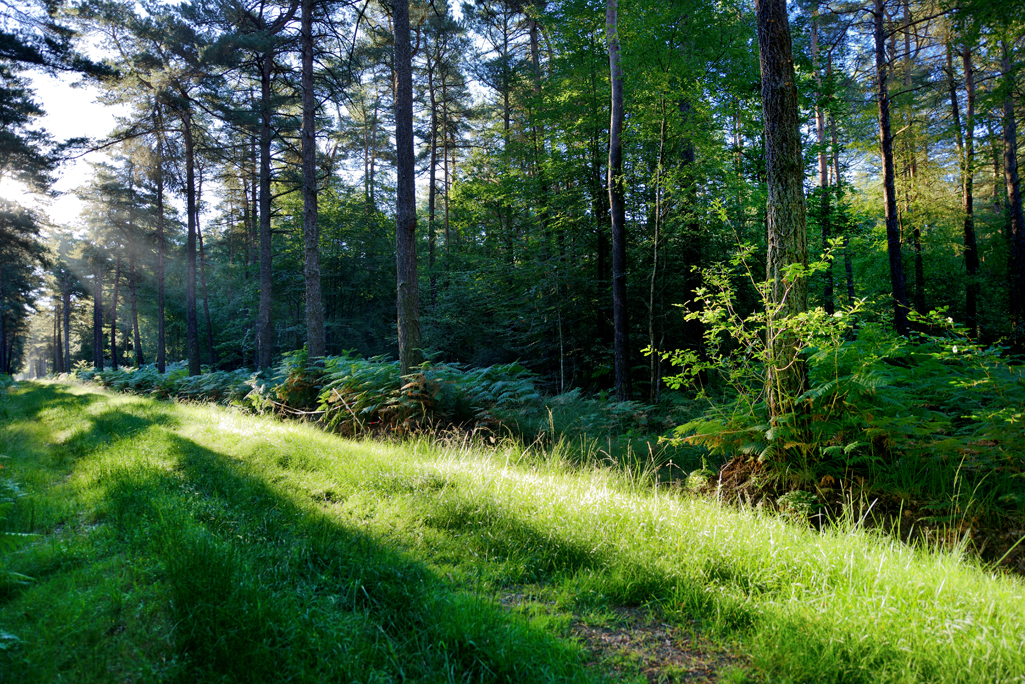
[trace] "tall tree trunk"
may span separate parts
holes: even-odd
[[[59,299],[55,304],[54,310],[52,340],[52,351],[54,371],[55,374],[64,372],[63,367],[61,329],[60,321],[61,315],[61,304]]]
[[[318,207],[316,168],[316,155],[317,151],[315,134],[316,102],[313,79],[313,24],[314,0],[302,0],[301,44],[302,48],[302,145],[304,264],[306,312],[306,332],[308,351],[310,358],[325,356],[324,309],[322,299],[319,244]]]
[[[654,231],[652,253],[652,266],[649,284],[648,319],[649,357],[649,403],[654,404],[659,401],[661,382],[661,355],[656,351],[655,328],[656,282],[659,264],[660,232],[662,223],[663,173],[664,157],[667,135],[667,124],[664,98],[660,103],[662,112],[657,162],[655,174],[655,188]]]
[[[190,376],[199,375],[201,371],[199,352],[198,317],[196,295],[196,257],[197,236],[196,217],[197,211],[195,177],[195,162],[192,114],[187,108],[182,111],[183,134],[185,151],[186,185],[187,234],[186,249],[186,340],[188,363],[188,372]]]
[[[1025,347],[1025,224],[1018,168],[1016,122],[1013,97],[1014,88],[1007,87],[1003,108],[1004,169],[1007,188],[1010,232],[1009,306],[1011,317],[1011,344],[1019,351]],[[1004,78],[1010,80],[1012,76],[1012,68],[1010,55],[1010,47],[1005,41],[1002,45],[1002,70]]]
[[[415,165],[413,129],[412,82],[412,67],[408,0],[394,0],[394,14],[395,116],[397,166],[396,211],[397,318],[400,371],[405,376],[422,360],[416,250]]]
[[[825,112],[821,102],[823,95],[822,80],[819,64],[818,30],[819,14],[817,0],[812,12],[811,35],[811,45],[813,70],[817,88],[815,114],[818,150],[819,188],[819,206],[822,247],[824,251],[828,249],[832,231],[831,222],[831,195],[829,189],[829,169],[826,142]],[[834,284],[832,263],[830,259],[824,274],[823,293],[823,306],[827,314],[833,314],[835,309],[834,298]]]
[[[271,119],[273,114],[271,106],[271,84],[274,59],[273,52],[268,51],[261,56],[261,79],[259,157],[259,260],[260,286],[258,325],[259,368],[267,368],[271,366],[273,355],[272,299],[272,244],[271,221],[271,144],[272,140]]]
[[[953,123],[960,154],[962,181],[962,206],[964,214],[963,232],[965,251],[966,277],[966,295],[965,306],[966,322],[971,335],[977,339],[980,334],[978,314],[979,272],[979,259],[974,222],[973,176],[974,172],[974,110],[975,100],[974,77],[970,46],[966,43],[962,49],[962,59],[965,75],[966,101],[966,116],[964,133],[962,137],[959,108],[953,70],[952,47],[948,45],[947,52],[949,83]]]
[[[62,278],[61,282],[62,286],[62,307],[64,334],[64,365],[66,372],[70,372],[71,368],[70,339],[71,334],[70,327],[70,286],[68,280],[68,269],[64,268],[62,274]]]
[[[447,87],[444,77],[442,83],[442,98],[443,102],[442,113],[442,135],[443,147],[442,151],[444,186],[444,230],[446,255],[451,253],[450,218],[450,187],[449,164],[449,133]]]
[[[94,276],[94,283],[93,298],[94,302],[93,313],[93,364],[95,369],[101,372],[104,368],[103,349],[102,315],[103,299],[103,268],[99,255],[97,255]]]
[[[618,28],[618,13],[617,0],[607,0],[606,25],[610,67],[611,99],[611,113],[609,151],[608,188],[611,218],[612,250],[612,299],[613,305],[615,389],[617,401],[628,401],[631,396],[627,305],[626,272],[625,191],[622,167],[622,131],[624,115],[623,90],[623,79]]]
[[[888,86],[889,66],[887,62],[884,25],[885,13],[885,0],[874,0],[873,12],[875,47],[875,61],[877,80],[877,100],[879,113],[880,147],[882,162],[886,232],[894,313],[894,327],[899,335],[907,336],[909,332],[907,313],[908,307],[901,250],[901,239],[894,178],[893,139],[891,130],[890,101]]]
[[[132,324],[132,330],[133,334],[132,338],[135,355],[135,363],[136,367],[141,367],[145,362],[141,340],[138,312],[137,281],[135,258],[134,254],[130,252],[129,259],[129,269],[130,313]]]
[[[1001,139],[995,135],[993,122],[987,119],[987,138],[990,143],[990,150],[992,161],[993,182],[992,187],[991,200],[994,214],[1001,217],[1004,213],[1003,210],[1002,195],[1006,195],[1006,183],[1002,171],[1001,164],[1002,154],[1000,148]]]
[[[209,307],[209,300],[206,273],[206,258],[200,220],[197,209],[197,215],[195,221],[199,252],[199,272],[201,284],[204,315],[206,327],[209,365],[213,367],[216,362],[213,340],[212,328]],[[202,195],[202,174],[200,174],[197,191],[197,207],[201,204],[200,199]]]
[[[914,204],[917,199],[915,185],[918,180],[916,138],[912,124],[914,115],[906,109],[906,126],[905,147],[907,155],[907,174],[905,214],[912,228],[912,237],[914,257],[915,283],[914,295],[915,309],[919,314],[924,315],[928,312],[925,301],[924,271],[921,221],[916,220],[914,214]],[[911,18],[908,0],[903,1],[904,24],[904,41],[905,55],[904,82],[905,92],[910,92],[912,88],[913,59],[911,45]]]
[[[436,95],[435,74],[439,61],[436,55],[427,54],[427,64],[428,91],[430,110],[429,150],[428,221],[428,262],[430,277],[430,302],[432,306],[436,303],[437,293],[437,276],[435,271],[436,253],[436,184],[437,156],[439,125],[437,109],[438,105]]]
[[[828,117],[829,121],[832,164],[832,185],[837,188],[837,198],[841,198],[841,191],[842,181],[839,154],[840,147],[836,119],[831,112]],[[849,236],[845,230],[843,241],[845,275],[848,303],[849,307],[855,304],[855,291],[853,273],[853,257],[851,249]],[[832,62],[831,55],[827,55],[827,77],[832,78]]]
[[[789,328],[787,319],[807,310],[808,286],[806,277],[787,278],[786,270],[795,264],[806,266],[808,253],[805,199],[803,191],[804,170],[798,117],[799,109],[790,30],[785,0],[758,0],[756,4],[757,24],[766,146],[767,214],[768,235],[767,274],[770,287],[767,338],[769,361],[766,374],[767,396],[770,416],[775,419],[792,411],[796,398],[802,394],[806,385],[806,370],[799,354],[801,342]]]
[[[111,308],[111,317],[110,340],[112,355],[112,370],[118,370],[119,365],[117,344],[116,342],[117,320],[117,309],[121,268],[121,257],[117,256],[116,261]]]
[[[154,107],[154,116],[156,123],[156,210],[157,214],[156,220],[157,262],[156,268],[157,290],[157,371],[162,374],[166,371],[165,289],[165,255],[166,251],[165,234],[163,158],[163,127],[162,114],[158,105]]]
[[[128,262],[128,277],[130,313],[133,346],[135,353],[135,367],[141,367],[144,363],[142,352],[139,328],[137,298],[136,247],[135,243],[136,225],[136,195],[134,187],[134,179],[135,169],[133,164],[130,168],[129,190],[131,203],[129,209],[129,219],[127,235]],[[126,349],[128,335],[126,330]]]

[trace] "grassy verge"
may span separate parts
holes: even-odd
[[[601,467],[569,467],[569,454],[557,447],[542,455],[512,444],[482,451],[465,444],[353,442],[311,428],[209,406],[172,404],[61,385],[25,385],[16,391],[0,433],[8,472],[27,491],[8,520],[9,528],[42,536],[5,560],[11,570],[34,578],[31,583],[0,588],[0,631],[17,636],[0,647],[0,682],[103,681],[575,681],[684,679],[688,667],[663,654],[666,666],[656,672],[629,651],[608,652],[596,662],[587,646],[646,621],[636,607],[679,641],[704,633],[743,657],[712,675],[731,681],[896,682],[1025,682],[1025,589],[1019,580],[992,576],[954,554],[912,550],[852,526],[820,534],[753,511],[734,511],[658,488]]]

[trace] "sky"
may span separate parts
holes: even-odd
[[[43,107],[47,114],[37,123],[59,140],[84,136],[92,138],[100,138],[112,130],[115,124],[115,116],[120,110],[96,102],[99,92],[95,86],[72,87],[81,79],[76,75],[54,77],[39,73],[30,73],[29,77],[36,92],[36,99]],[[74,225],[82,207],[81,201],[72,192],[85,182],[91,174],[89,162],[99,162],[107,157],[103,152],[92,152],[81,158],[63,163],[58,171],[58,179],[53,189],[62,195],[55,199],[27,196],[22,192],[19,200],[22,204],[46,212],[53,223],[60,225]],[[4,187],[4,194],[13,199],[18,190]]]

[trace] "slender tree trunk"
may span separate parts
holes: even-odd
[[[836,120],[831,112],[828,118],[830,136],[832,167],[832,184],[837,190],[837,198],[841,197],[842,176],[839,155],[840,147]],[[845,227],[843,239],[845,275],[848,305],[853,306],[855,302],[855,291],[853,273],[853,257],[850,245],[850,239]],[[827,77],[832,78],[832,62],[831,55],[827,55]]]
[[[807,310],[808,286],[806,277],[791,278],[786,275],[787,269],[796,264],[806,266],[808,253],[805,203],[803,189],[804,172],[798,119],[799,109],[786,0],[758,0],[756,7],[766,146],[767,210],[768,237],[767,274],[770,286],[767,338],[769,361],[767,368],[767,396],[770,416],[774,419],[792,411],[796,398],[802,394],[806,385],[806,370],[799,354],[801,343],[789,328],[787,319]]]
[[[119,255],[116,260],[111,309],[111,317],[110,340],[112,355],[112,369],[117,371],[119,366],[117,345],[116,341],[117,319],[117,309],[121,268],[121,258]]]
[[[1010,223],[1009,307],[1011,316],[1011,344],[1018,350],[1025,348],[1025,224],[1018,168],[1016,124],[1013,96],[1014,89],[1009,87],[1003,105],[1004,169],[1007,188]],[[1002,71],[1005,79],[1011,79],[1012,69],[1009,46],[1005,41],[1002,45]]]
[[[1002,172],[1001,161],[1002,155],[1000,149],[1000,139],[995,135],[992,121],[987,120],[987,130],[992,160],[993,178],[992,191],[991,196],[993,211],[996,216],[1004,216],[1002,194],[1006,195],[1006,183]]]
[[[412,80],[409,10],[409,0],[394,0],[394,13],[395,117],[397,166],[396,213],[397,316],[400,371],[404,376],[422,361],[417,263],[416,256],[415,161],[413,131]]]
[[[832,232],[831,219],[831,195],[829,189],[829,166],[826,146],[825,113],[821,103],[823,96],[822,80],[819,64],[818,30],[819,14],[817,0],[812,12],[811,35],[811,45],[813,68],[817,88],[815,114],[818,151],[819,187],[820,191],[819,200],[820,225],[823,251],[828,250]],[[823,293],[823,305],[827,314],[833,314],[835,309],[834,298],[834,285],[832,261],[830,261],[824,274]]]
[[[156,193],[156,225],[157,259],[156,271],[157,287],[157,371],[162,374],[166,371],[165,289],[165,255],[166,249],[165,234],[164,189],[163,164],[163,124],[161,110],[157,105],[154,110],[154,115],[156,122],[156,167],[155,171]]]
[[[94,285],[93,298],[94,302],[93,313],[93,364],[95,369],[101,371],[104,369],[103,349],[102,315],[103,301],[103,292],[102,288],[103,272],[102,264],[98,255],[97,258],[96,269],[94,273]]]
[[[441,83],[442,93],[442,121],[441,125],[443,175],[444,181],[444,230],[446,255],[451,253],[450,218],[450,210],[449,201],[450,195],[449,156],[449,129],[447,87],[446,80],[443,76]]]
[[[436,253],[436,181],[438,137],[439,128],[435,80],[435,71],[438,65],[438,59],[433,55],[427,54],[428,66],[427,72],[430,113],[429,147],[428,225],[428,263],[430,275],[430,302],[432,306],[436,303],[437,293],[437,276],[435,271]]]
[[[609,152],[608,187],[612,229],[612,285],[614,344],[615,388],[617,401],[628,401],[631,396],[627,307],[626,298],[626,258],[625,191],[622,167],[622,131],[624,115],[623,92],[623,80],[618,29],[618,11],[617,0],[607,0],[606,25],[610,67],[611,91],[611,114]]]
[[[55,304],[54,311],[52,331],[52,353],[54,374],[63,373],[61,327],[60,322],[61,314],[60,310],[61,306],[59,299]]]
[[[70,325],[70,286],[68,280],[68,272],[65,267],[62,274],[62,307],[64,330],[64,365],[66,372],[70,372],[71,368],[70,339],[71,334]]]
[[[144,362],[139,325],[137,295],[136,268],[134,252],[130,248],[129,257],[129,268],[128,279],[130,303],[130,313],[132,328],[132,337],[135,354],[135,367],[141,367]]]
[[[302,0],[302,25],[301,29],[302,59],[302,110],[303,114],[302,135],[303,211],[304,243],[304,267],[306,310],[306,333],[309,357],[313,358],[325,355],[324,307],[322,300],[319,241],[315,124],[316,120],[316,102],[313,79],[313,59],[314,55],[313,22],[314,0]]]
[[[974,199],[973,195],[974,157],[975,96],[973,67],[970,46],[966,43],[962,49],[962,59],[965,76],[966,98],[966,117],[961,158],[962,174],[962,206],[964,214],[963,230],[965,251],[966,276],[966,322],[972,336],[978,339],[980,333],[978,313],[979,275],[979,259],[974,222]],[[953,120],[956,131],[956,137],[961,148],[962,137],[956,89],[954,79],[951,49],[948,45],[948,62]]]
[[[271,107],[271,83],[274,59],[273,52],[268,51],[261,56],[261,82],[259,152],[260,157],[259,176],[259,257],[260,288],[258,324],[259,368],[267,368],[271,366],[273,355],[272,299],[272,245],[271,222],[271,143],[272,139],[271,120],[273,113]]]
[[[133,345],[135,353],[135,363],[136,367],[141,367],[145,362],[141,340],[138,312],[137,283],[137,277],[135,259],[134,254],[130,253],[129,262],[130,315],[132,320],[133,336]]]
[[[916,311],[923,316],[927,313],[925,298],[923,252],[921,222],[914,218],[914,203],[917,198],[915,185],[918,180],[916,138],[912,125],[913,115],[906,109],[906,142],[905,147],[907,155],[906,216],[912,228],[912,237],[914,257],[915,281],[914,298]],[[908,0],[903,1],[904,24],[904,45],[905,51],[904,86],[906,92],[910,92],[912,87],[913,55],[911,45],[911,18]]]
[[[664,98],[661,102],[662,115],[660,126],[659,148],[655,176],[655,203],[654,230],[652,254],[652,267],[649,285],[648,318],[649,356],[650,365],[649,372],[649,402],[653,404],[658,403],[660,396],[661,376],[660,361],[662,356],[656,351],[655,326],[656,282],[659,263],[658,256],[660,245],[660,232],[662,219],[663,175],[664,155],[666,143],[666,121],[665,103]]]
[[[195,220],[197,237],[199,250],[199,272],[201,284],[203,305],[207,336],[208,357],[210,366],[213,367],[216,362],[213,340],[212,328],[209,307],[209,302],[206,273],[206,262],[204,245],[200,221],[197,210],[197,215]],[[197,196],[197,205],[201,204],[199,201],[202,191],[202,175],[200,175]]]
[[[195,176],[194,140],[193,136],[191,112],[187,109],[182,111],[183,134],[185,151],[186,185],[187,234],[186,249],[186,339],[188,363],[188,372],[190,376],[199,375],[201,371],[199,348],[196,278],[196,249],[197,235],[196,218],[197,210]]]
[[[880,147],[883,169],[883,181],[886,229],[894,313],[894,327],[899,335],[907,336],[909,332],[907,313],[908,307],[901,250],[901,239],[894,178],[893,137],[891,132],[890,99],[888,89],[888,66],[887,62],[884,25],[885,13],[885,0],[874,0],[873,16],[874,20],[875,55],[877,82],[877,100],[879,113]]]
[[[254,134],[250,138],[250,159],[249,194],[251,203],[250,212],[251,230],[249,244],[251,252],[246,264],[259,263],[260,259],[260,181],[258,143],[259,136]],[[257,355],[255,363],[259,368],[259,359]]]

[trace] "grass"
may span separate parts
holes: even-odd
[[[9,530],[39,533],[38,540],[0,561],[34,581],[0,588],[0,631],[18,638],[0,642],[0,682],[297,681],[642,681],[646,674],[626,651],[595,663],[574,625],[615,625],[623,608],[639,609],[682,634],[698,634],[735,655],[721,681],[828,682],[1025,682],[1025,589],[1020,580],[993,574],[957,553],[909,548],[856,524],[819,533],[754,510],[733,510],[601,465],[597,457],[587,466],[564,445],[532,450],[511,442],[485,449],[460,441],[346,441],[305,426],[203,405],[180,405],[53,384],[23,384],[10,399],[10,418],[0,425],[6,471],[26,492],[8,521]],[[686,677],[675,662],[659,674],[666,682]]]

